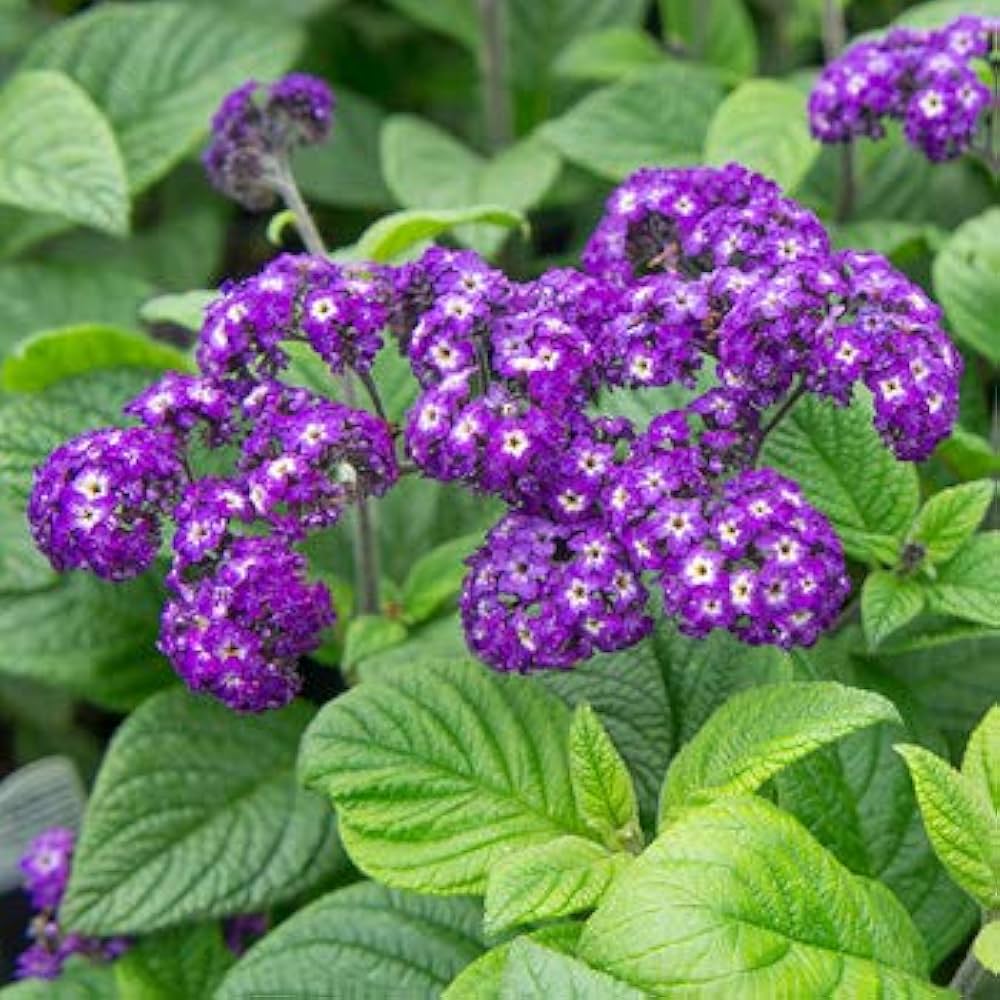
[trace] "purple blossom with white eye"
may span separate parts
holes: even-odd
[[[299,658],[318,647],[322,630],[334,623],[335,617],[328,591],[322,583],[308,584],[305,579],[306,560],[279,537],[248,537],[233,540],[210,573],[195,582],[178,587],[178,596],[166,604],[161,623],[160,648],[190,689],[213,696],[238,712],[258,712],[282,707],[294,698],[302,683],[295,667]]]
[[[215,447],[229,440],[233,432],[231,416],[234,402],[223,383],[193,375],[168,372],[128,403],[124,408],[124,413],[135,417],[151,430],[168,430],[182,439],[198,426],[204,427],[206,442]]]
[[[37,909],[56,909],[61,901],[69,878],[70,866],[75,844],[75,833],[68,828],[52,827],[42,832],[32,840],[19,862],[25,890],[29,893],[32,905]]]
[[[252,79],[226,95],[212,120],[212,138],[203,155],[203,164],[211,182],[220,191],[251,210],[265,210],[273,204],[285,158],[296,147],[322,142],[331,128],[334,100],[330,87],[320,79],[294,72],[264,88]]]
[[[84,567],[105,580],[123,580],[144,572],[154,561],[161,541],[161,520],[173,507],[186,476],[173,435],[142,428],[107,428],[84,434],[57,448],[37,470],[27,511],[33,540],[58,571]]]
[[[498,670],[523,672],[551,668],[568,668],[597,651],[612,651],[634,644],[650,632],[653,622],[645,611],[648,593],[617,542],[597,521],[573,527],[554,524],[546,519],[513,513],[505,517],[491,531],[483,547],[468,560],[470,568],[461,596],[461,615],[469,647],[488,664]]]
[[[1000,21],[964,15],[940,30],[893,29],[882,38],[854,45],[826,67],[813,89],[809,102],[810,124],[815,137],[826,143],[844,142],[858,136],[884,137],[886,119],[902,121],[907,139],[934,162],[961,156],[972,144],[981,116],[990,104],[990,91],[979,80],[972,60],[987,58],[1000,28]]]
[[[175,528],[173,539],[174,560],[169,581],[173,586],[182,583],[191,569],[210,565],[219,558],[234,536],[230,528],[234,522],[250,523],[255,515],[244,481],[206,477],[191,483],[186,487],[174,512]]]

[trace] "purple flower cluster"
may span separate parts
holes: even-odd
[[[940,30],[894,29],[880,39],[858,43],[826,67],[810,95],[809,110],[812,133],[826,143],[846,142],[857,136],[884,137],[886,118],[902,122],[908,140],[934,162],[959,157],[972,144],[982,113],[990,104],[990,90],[979,81],[973,60],[987,58],[998,46],[999,21],[964,15]]]
[[[273,205],[288,153],[298,146],[316,144],[325,138],[331,128],[334,100],[330,89],[321,79],[294,72],[263,88],[253,79],[227,95],[212,120],[212,139],[203,156],[203,163],[214,186],[250,210],[264,210]]]
[[[55,827],[44,831],[31,842],[20,863],[25,888],[37,913],[28,929],[33,943],[18,956],[16,971],[17,978],[53,979],[59,976],[66,961],[73,955],[80,955],[96,961],[112,961],[127,949],[129,942],[124,938],[95,938],[65,931],[60,927],[56,913],[68,883],[76,835],[69,829]]]

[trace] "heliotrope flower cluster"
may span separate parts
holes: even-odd
[[[857,136],[883,137],[887,118],[902,122],[907,139],[933,161],[948,160],[964,153],[973,141],[983,112],[991,105],[990,91],[977,77],[975,61],[984,59],[998,46],[999,20],[964,15],[940,30],[894,29],[878,40],[857,43],[826,67],[810,94],[809,111],[812,133],[826,143],[846,142]]]
[[[334,103],[333,94],[324,80],[294,72],[263,88],[253,79],[227,95],[212,120],[212,140],[203,156],[203,163],[211,181],[220,191],[251,210],[264,210],[274,204],[286,158],[294,148],[318,143],[325,138],[331,127]]]
[[[16,974],[18,978],[54,979],[59,975],[65,962],[73,955],[80,955],[96,961],[110,961],[118,957],[127,949],[129,942],[124,938],[94,938],[66,931],[60,927],[56,913],[68,883],[75,844],[75,833],[67,828],[54,827],[44,831],[32,840],[20,861],[24,889],[29,895],[32,905],[38,912],[28,928],[32,943],[17,959]]]

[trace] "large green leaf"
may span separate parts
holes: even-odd
[[[931,563],[940,563],[952,557],[980,525],[990,506],[997,497],[997,483],[984,479],[943,490],[930,498],[920,510],[909,532],[908,540],[917,543],[924,549],[926,557]]]
[[[935,259],[933,273],[935,291],[945,309],[948,320],[959,338],[995,363],[1000,364],[1000,332],[995,319],[1000,311],[1000,208],[994,208],[966,222],[958,228]]]
[[[974,536],[947,562],[939,568],[935,581],[929,589],[929,602],[933,609],[962,619],[1000,628],[1000,531],[989,531]]]
[[[926,982],[927,958],[921,937],[894,895],[879,883],[854,876],[830,855],[794,819],[762,799],[735,798],[692,810],[671,827],[621,876],[585,928],[577,951],[583,960],[654,995],[744,998],[767,996],[852,998],[861,996],[932,997],[944,994]]]
[[[549,1000],[555,996],[563,1000],[642,1000],[644,993],[593,969],[577,959],[524,938],[514,942],[510,950],[501,985],[501,1000]]]
[[[53,214],[66,220],[121,235],[128,231],[128,204],[125,170],[111,127],[84,91],[65,75],[55,72],[26,72],[13,77],[0,92],[0,203],[22,209]]]
[[[558,56],[554,66],[555,75],[576,79],[612,82],[637,70],[660,64],[663,59],[663,52],[652,36],[640,29],[625,27],[612,27],[579,36]]]
[[[863,585],[861,599],[861,610],[862,622],[866,638],[870,647],[874,648],[890,635],[914,619],[924,608],[926,601],[925,589],[919,581],[884,570],[876,570],[867,576]]]
[[[916,472],[912,465],[896,461],[880,441],[871,425],[872,413],[870,398],[866,395],[844,409],[807,395],[798,403],[766,440],[762,455],[763,462],[799,482],[808,499],[830,518],[849,556],[865,561],[874,559],[894,564],[900,543],[919,506],[919,490]]]
[[[300,768],[305,783],[330,795],[337,807],[343,841],[354,862],[369,875],[395,887],[442,893],[482,892],[491,866],[504,854],[567,834],[583,834],[570,783],[567,745],[569,714],[563,705],[525,679],[494,676],[478,663],[469,660],[409,665],[381,672],[379,681],[368,681],[323,708],[303,739]]]
[[[618,181],[640,166],[683,166],[699,161],[711,117],[722,96],[721,86],[712,72],[693,64],[666,62],[662,66],[639,73],[620,82],[593,92],[564,114],[545,124],[540,134],[555,146],[565,158],[607,178]]]
[[[1000,705],[994,705],[986,714],[971,735],[963,757],[962,772],[985,796],[996,812],[1000,815]]]
[[[742,84],[719,105],[708,128],[705,143],[705,159],[707,163],[720,166],[736,161],[774,180],[786,191],[793,191],[809,170],[819,153],[820,146],[809,134],[805,96],[794,86],[774,80],[752,80]]]
[[[138,5],[108,4],[68,19],[39,39],[24,56],[24,67],[59,70],[76,80],[112,123],[124,157],[130,191],[142,191],[165,173],[198,143],[223,95],[249,78],[272,79],[291,66],[303,40],[300,29],[286,21],[235,17],[206,5],[155,2]]]
[[[290,899],[330,878],[343,864],[330,812],[319,798],[296,787],[293,769],[299,738],[312,713],[302,703],[259,717],[240,716],[219,704],[177,689],[150,698],[122,724],[112,741],[90,798],[61,915],[68,925],[83,932],[101,934],[146,932],[193,920],[255,910]]]
[[[820,747],[877,722],[898,720],[898,714],[891,702],[876,693],[825,681],[775,683],[736,694],[722,705],[674,758],[666,775],[660,806],[661,821],[673,819],[686,808],[726,796],[741,795],[754,791],[788,765],[804,757]]]
[[[455,538],[436,547],[413,563],[402,585],[401,598],[403,616],[407,622],[420,623],[440,614],[449,604],[453,605],[467,571],[465,560],[483,541],[482,533],[477,532]]]
[[[353,1000],[383,1000],[387,997],[436,998],[461,969],[484,952],[481,932],[482,910],[478,902],[463,898],[437,899],[389,889],[372,883],[363,883],[325,895],[299,911],[255,945],[230,972],[215,995],[218,1000],[242,1000],[250,996],[291,998],[344,997]]]
[[[754,74],[758,55],[755,29],[744,0],[712,0],[711,4],[704,7],[691,4],[688,0],[659,0],[659,8],[668,40],[681,45],[697,59],[701,59],[739,76],[748,76]]]
[[[957,771],[940,757],[925,748],[910,744],[897,744],[896,749],[903,757],[910,771],[927,834],[939,858],[954,880],[986,909],[1000,908],[1000,814],[994,811],[985,793],[971,778]]]

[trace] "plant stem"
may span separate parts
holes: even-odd
[[[970,949],[962,961],[948,986],[966,1000],[973,997],[978,987],[983,981],[987,974],[986,970],[978,961]]]
[[[480,61],[483,100],[487,142],[491,152],[497,152],[509,144],[513,135],[510,104],[507,86],[503,29],[503,0],[477,0],[482,38]]]
[[[750,468],[755,465],[767,437],[784,418],[794,405],[806,393],[805,385],[800,381],[784,400],[771,418],[761,425],[760,431],[749,460]]]
[[[841,146],[839,178],[839,187],[834,214],[835,222],[844,222],[852,214],[856,197],[856,185],[855,150],[853,141],[849,140]],[[825,58],[828,63],[837,58],[843,50],[846,40],[846,28],[842,0],[824,0],[822,33]]]
[[[369,372],[362,372],[358,371],[356,373],[359,380],[364,387],[378,416],[384,421],[389,422],[377,386]]]
[[[353,544],[358,611],[362,614],[378,614],[380,609],[379,580],[379,558],[373,513],[366,498],[359,496],[356,502],[356,517],[354,521]],[[277,163],[274,182],[277,192],[294,215],[297,228],[303,244],[309,253],[326,258],[327,250],[316,223],[303,198],[287,161]],[[357,396],[351,371],[346,371],[342,379],[344,401],[349,407],[357,408]],[[382,417],[381,402],[376,391],[373,396],[373,402]]]

